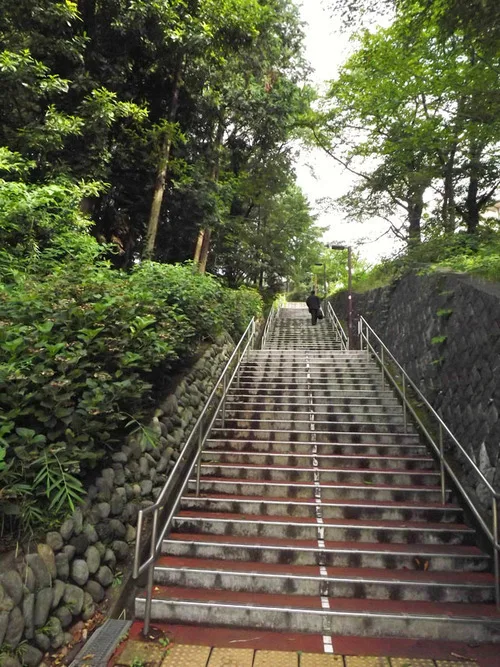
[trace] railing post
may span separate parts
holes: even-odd
[[[381,361],[382,381],[382,390],[386,389],[385,388],[385,371],[384,352],[384,347],[382,344],[381,349]]]
[[[238,349],[237,361],[237,365],[236,382],[238,389],[240,386],[240,380],[241,352],[241,348]]]
[[[366,332],[366,355],[368,359],[370,357],[369,342],[369,330],[367,327]]]
[[[439,440],[440,462],[440,472],[441,494],[441,499],[443,506],[446,502],[445,474],[444,459],[443,429],[441,422],[439,422]]]
[[[493,539],[494,555],[493,553],[494,563],[495,589],[495,599],[497,610],[500,609],[500,580],[499,543],[498,520],[498,498],[493,494],[492,499],[493,534],[494,540]]]
[[[402,378],[402,382],[403,404],[403,419],[404,431],[406,434],[407,430],[407,410],[406,387],[406,377],[405,373],[403,373]]]
[[[221,423],[221,427],[224,428],[225,426],[225,417],[226,405],[227,383],[227,372],[224,376],[223,383],[223,389],[222,406]]]
[[[153,521],[151,537],[150,557],[152,561],[148,569],[148,578],[146,592],[146,597],[143,634],[146,638],[149,634],[152,600],[153,579],[154,571],[154,560],[156,556],[156,543],[158,519],[158,509],[155,509],[153,516]]]
[[[202,453],[203,437],[203,430],[200,423],[198,434],[198,455],[197,453],[198,459],[197,463],[196,484],[196,495],[199,496],[200,494],[200,488],[201,466]]]
[[[141,509],[138,514],[137,524],[136,529],[136,538],[134,559],[133,576],[135,580],[138,576],[138,571],[140,566],[139,562],[140,554],[141,542],[142,532],[143,514]]]

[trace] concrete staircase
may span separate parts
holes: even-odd
[[[324,351],[341,349],[340,339],[331,322],[327,319],[320,320],[315,326],[310,326],[310,316],[303,304],[295,304],[280,310],[278,323],[271,331],[265,343],[265,349],[296,350],[313,350],[320,349]]]
[[[490,558],[476,546],[476,532],[464,522],[462,509],[452,502],[441,506],[438,468],[411,427],[404,431],[402,409],[391,390],[383,384],[380,370],[364,352],[342,350],[325,319],[313,328],[305,308],[283,308],[263,350],[254,351],[241,369],[239,382],[230,388],[224,424],[219,419],[210,435],[202,458],[200,496],[196,496],[195,481],[191,481],[155,569],[152,620],[259,628],[337,635],[387,636],[472,641],[500,641],[500,619],[493,602],[494,586]],[[144,615],[144,596],[136,598],[136,616]]]

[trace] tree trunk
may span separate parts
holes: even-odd
[[[478,195],[479,185],[477,176],[471,174],[469,181],[466,203],[465,204],[465,220],[467,227],[467,234],[474,234],[477,230],[479,222],[480,207],[478,201]]]
[[[262,291],[263,287],[264,281],[264,269],[262,265],[261,266],[259,273],[259,278],[258,283],[259,287]]]
[[[474,234],[477,230],[479,223],[479,216],[481,207],[478,196],[479,190],[479,174],[481,166],[481,162],[482,146],[475,142],[471,142],[471,152],[469,180],[464,210],[464,218],[467,228],[467,233]]]
[[[456,144],[450,152],[448,159],[445,165],[444,174],[444,195],[442,209],[443,228],[446,233],[452,233],[455,231],[456,223],[456,215],[455,192],[453,177],[453,173],[455,161]]]
[[[172,129],[171,126],[164,137],[161,149],[161,155],[153,192],[153,197],[146,235],[146,240],[142,258],[149,259],[153,257],[157,234],[160,214],[164,196],[172,143]],[[176,72],[168,119],[170,123],[174,123],[178,109],[182,64],[180,64]]]
[[[423,197],[424,189],[411,189],[408,193],[407,199],[408,205],[409,241],[409,245],[415,245],[421,243],[421,218],[424,206]]]
[[[257,243],[255,262],[258,267],[258,272],[257,279],[259,288],[263,289],[264,277],[264,263],[261,255],[260,250],[262,246],[261,241],[261,233],[264,226],[266,219],[266,210],[263,219],[262,215],[262,211],[260,203],[258,207],[257,227],[256,231]]]
[[[211,229],[207,227],[200,230],[198,237],[194,261],[198,261],[199,273],[205,273],[210,245]],[[214,184],[218,183],[220,162],[220,149],[224,133],[224,126],[222,120],[219,118],[214,145],[214,151],[211,178]],[[199,247],[200,248],[199,257],[197,260],[197,253]]]
[[[199,264],[201,252],[202,247],[204,238],[204,229],[201,229],[198,235],[195,252],[194,257],[194,263]]]
[[[205,273],[208,256],[209,248],[210,247],[211,229],[207,227],[200,232],[203,236],[201,245],[201,249],[199,263],[199,273]]]
[[[87,35],[90,41],[94,36],[95,32],[96,14],[96,0],[78,0],[77,7],[78,5],[78,11],[81,17],[83,30]]]

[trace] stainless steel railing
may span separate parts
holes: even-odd
[[[500,609],[500,555],[498,505],[500,494],[493,487],[465,449],[422,393],[381,339],[362,316],[358,323],[358,332],[360,339],[360,346],[375,358],[381,366],[383,378],[387,378],[403,401],[404,421],[404,431],[407,427],[408,413],[410,413],[439,459],[442,503],[446,504],[446,474],[453,481],[492,545],[494,566],[495,586],[495,597],[497,608]],[[469,465],[469,469],[481,482],[487,490],[491,504],[491,522],[485,519],[445,457],[444,448],[444,439],[457,449]],[[412,405],[407,396],[410,387],[417,399],[426,409],[427,416],[434,422],[436,435],[432,434]],[[393,372],[392,367],[396,369],[397,374]]]
[[[326,302],[327,304],[327,308],[326,317],[331,320],[337,335],[340,341],[341,349],[345,350],[349,350],[349,339],[347,334],[344,330],[341,323],[330,302]]]
[[[184,445],[176,462],[163,488],[154,504],[139,511],[134,558],[133,577],[136,578],[147,570],[148,574],[144,623],[144,635],[149,632],[151,612],[154,564],[161,549],[162,542],[169,531],[182,496],[195,467],[197,467],[196,482],[196,491],[199,495],[201,455],[207,437],[217,417],[220,413],[224,425],[226,396],[230,386],[235,379],[238,383],[241,363],[248,351],[254,347],[256,339],[256,321],[252,318],[221,374]],[[149,556],[141,565],[142,533],[145,517],[152,514],[152,519]],[[164,512],[168,512],[162,527],[158,526]]]
[[[280,310],[283,306],[283,299],[276,299],[273,303],[267,318],[261,342],[261,348],[264,349],[266,344],[267,338],[278,315]]]

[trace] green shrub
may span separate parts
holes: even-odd
[[[105,262],[75,262],[55,264],[51,273],[43,261],[39,275],[19,273],[0,288],[0,403],[3,419],[0,426],[0,443],[5,451],[3,472],[0,464],[0,485],[7,489],[0,498],[11,517],[24,516],[33,506],[49,508],[51,516],[74,506],[84,493],[80,480],[82,475],[121,442],[126,422],[131,414],[140,420],[151,406],[154,377],[165,377],[177,360],[191,355],[201,340],[213,338],[225,328],[237,338],[252,315],[260,312],[260,298],[254,290],[226,290],[215,278],[194,273],[192,266],[173,266],[145,263],[129,273],[114,270]],[[35,522],[41,517],[30,515]]]
[[[481,228],[477,233],[473,235],[462,232],[437,237],[414,246],[410,250],[406,250],[395,257],[384,260],[365,273],[353,277],[353,286],[356,291],[361,292],[385,286],[404,275],[411,273],[428,273],[445,270],[465,273],[493,281],[500,281],[500,233],[488,228]]]
[[[175,364],[188,359],[202,340],[213,340],[225,329],[238,338],[251,316],[261,314],[261,299],[254,290],[228,290],[213,276],[199,274],[192,265],[167,265],[144,261],[129,272],[115,270],[101,257],[104,250],[87,232],[90,222],[79,212],[81,198],[99,192],[100,184],[75,184],[68,180],[39,185],[21,182],[33,166],[5,148],[0,153],[0,224],[0,452],[0,519],[23,531],[53,520],[73,508],[84,495],[83,476],[121,442],[127,427],[145,418],[153,403],[153,396]]]
[[[262,298],[257,290],[243,286],[238,289],[230,290],[225,290],[224,305],[225,317],[225,328],[236,341],[243,333],[252,317],[262,318],[263,305]]]

